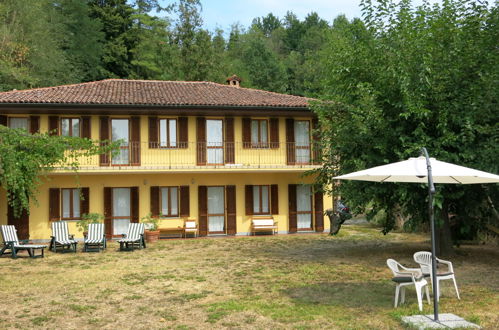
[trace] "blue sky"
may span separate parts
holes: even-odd
[[[239,23],[244,27],[248,27],[254,18],[264,16],[271,12],[280,18],[284,17],[287,11],[291,11],[297,15],[299,19],[305,18],[309,13],[314,11],[318,13],[320,17],[330,22],[337,16],[344,13],[348,18],[361,17],[361,12],[359,6],[360,0],[201,0],[202,6],[202,16],[204,23],[204,27],[211,31],[220,28],[227,32],[230,30],[230,26],[234,23]],[[414,0],[414,4],[420,4],[422,0]],[[437,2],[441,2],[441,0],[430,0],[431,3]],[[163,4],[173,2],[164,0]]]

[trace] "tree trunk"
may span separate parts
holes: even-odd
[[[440,215],[441,222],[439,226],[437,223],[437,230],[436,234],[437,239],[437,243],[436,247],[437,251],[437,257],[444,256],[450,256],[454,255],[453,242],[450,228],[450,224],[448,210],[448,203],[444,201],[442,205],[442,209]]]

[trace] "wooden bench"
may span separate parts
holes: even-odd
[[[273,235],[274,234],[277,234],[278,230],[278,226],[277,224],[272,217],[255,217],[251,219],[252,223],[251,224],[251,232],[254,236],[255,235],[257,231],[271,231]]]
[[[162,228],[159,228],[160,234],[160,238],[166,238],[179,237],[179,238],[183,237],[184,233],[184,228],[180,226],[176,227]]]

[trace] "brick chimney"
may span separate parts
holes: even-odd
[[[234,87],[240,87],[240,84],[242,80],[241,78],[234,74],[226,79],[227,84]]]

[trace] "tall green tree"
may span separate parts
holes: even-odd
[[[29,203],[37,201],[38,188],[43,181],[46,174],[55,168],[65,166],[75,171],[79,169],[78,157],[86,157],[118,149],[120,143],[113,142],[106,146],[101,147],[99,143],[83,138],[60,136],[54,136],[47,133],[37,134],[29,134],[23,129],[10,129],[0,124],[0,189],[6,189],[9,204],[13,207],[15,215],[20,215],[25,209],[29,214]]]
[[[64,83],[74,82],[76,78],[71,65],[62,48],[62,37],[66,31],[56,18],[58,14],[54,9],[52,2],[47,0],[28,0],[24,1],[6,0],[0,3],[0,51],[0,90],[23,89],[22,88],[56,85]]]
[[[342,18],[335,21],[321,60],[324,69],[323,94],[326,101],[314,106],[324,128],[323,136],[325,165],[319,172],[321,184],[333,184],[332,176],[417,156],[421,147],[426,146],[432,157],[487,171],[498,172],[499,120],[497,109],[499,62],[497,43],[499,37],[497,4],[491,7],[484,2],[447,0],[441,5],[430,6],[426,1],[415,9],[408,0],[397,2],[389,1],[362,1],[364,22],[357,20],[350,22]],[[409,217],[408,226],[419,227],[427,221],[427,213],[425,208],[426,190],[423,186],[408,184],[342,182],[340,186],[332,185],[359,211],[368,211],[369,218],[383,210],[386,214],[384,232],[390,231],[398,214]],[[470,186],[438,185],[435,204],[439,231],[440,253],[447,254],[452,252],[450,215],[453,214],[454,236],[470,233],[491,219],[490,201],[498,200],[497,186],[474,185]]]
[[[132,61],[132,51],[137,45],[138,41],[136,35],[132,32],[134,8],[125,0],[89,0],[90,12],[90,16],[102,23],[104,36],[103,55],[101,60],[104,71],[103,78],[107,77],[126,78],[131,74],[132,70],[131,59]]]
[[[61,0],[52,2],[60,23],[63,28],[62,39],[62,46],[67,60],[71,65],[76,82],[96,80],[103,75],[103,69],[101,63],[102,51],[104,35],[101,31],[103,27],[101,21],[90,17],[90,9],[88,0]]]

